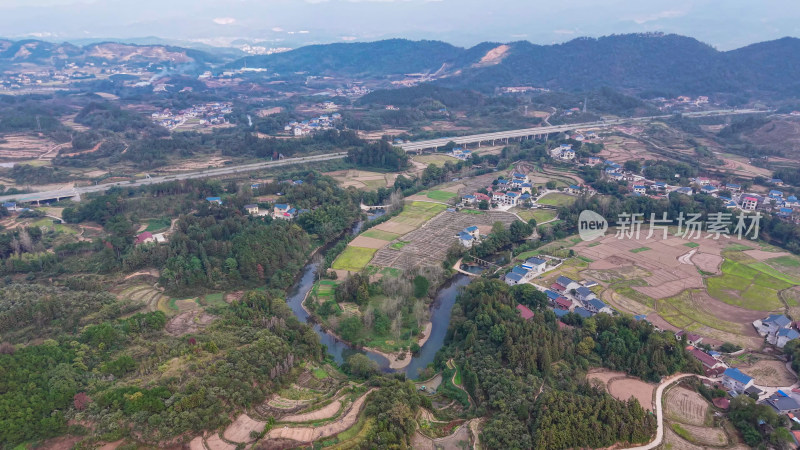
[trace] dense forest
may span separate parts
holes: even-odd
[[[656,428],[655,418],[646,412],[636,400],[620,401],[584,382],[585,372],[591,366],[603,366],[654,381],[675,372],[699,371],[699,364],[687,355],[672,333],[657,332],[650,324],[627,317],[614,317],[602,314],[573,324],[581,326],[561,330],[552,312],[542,307],[547,303],[543,293],[528,285],[509,287],[498,280],[479,279],[469,285],[458,299],[447,335],[448,346],[438,358],[453,356],[463,369],[464,385],[480,411],[491,414],[482,433],[482,441],[490,448],[528,448],[547,449],[610,446],[617,442],[642,443],[650,440]],[[522,303],[534,310],[535,316],[530,321],[524,321],[514,307]]]

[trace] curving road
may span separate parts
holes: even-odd
[[[102,192],[116,186],[122,186],[135,187],[172,181],[211,177],[258,170],[266,168],[285,166],[296,164],[341,159],[347,157],[347,152],[333,153],[295,158],[288,158],[276,161],[269,161],[190,172],[142,179],[131,182],[124,182],[110,183],[50,191],[44,191],[31,193],[0,196],[0,202],[16,201],[22,203],[26,203],[69,198],[89,193]]]
[[[656,409],[655,413],[657,418],[657,431],[655,439],[649,443],[641,446],[627,448],[626,450],[649,450],[657,447],[661,445],[664,437],[664,424],[662,400],[663,392],[666,387],[683,378],[695,376],[701,379],[709,379],[706,377],[694,374],[679,374],[665,379],[658,387],[655,394],[656,398]]]

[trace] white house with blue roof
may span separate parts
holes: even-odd
[[[633,188],[634,193],[641,194],[639,195],[644,195],[646,192],[646,186],[642,185],[634,185]]]
[[[220,205],[223,203],[220,197],[206,197],[206,200],[211,203],[216,203]]]
[[[757,331],[762,336],[766,336],[777,333],[781,329],[788,328],[791,323],[790,319],[784,315],[780,314],[772,314],[763,319],[754,321],[753,324]]]
[[[522,267],[533,272],[537,274],[544,272],[546,268],[547,261],[536,257],[532,257],[527,259],[523,264],[522,262]]]
[[[789,195],[784,201],[784,206],[789,207],[800,206],[800,202],[798,202],[798,198],[793,195]]]
[[[577,289],[582,286],[577,282],[567,277],[563,276],[559,276],[555,282],[564,287],[567,292],[568,292],[574,289]]]
[[[581,286],[576,289],[576,295],[579,300],[583,302],[587,302],[597,297],[590,289],[584,286]]]
[[[510,272],[505,275],[505,280],[507,284],[511,286],[524,283],[528,281],[535,274],[531,271],[520,265],[516,265]]]
[[[708,184],[706,185],[705,185],[701,188],[701,192],[707,194],[713,194],[717,192],[718,192],[718,190],[715,186]]]
[[[774,344],[779,348],[784,348],[785,344],[800,337],[800,333],[793,329],[789,328],[781,328],[775,335],[776,339]]]
[[[783,192],[778,190],[770,190],[768,195],[771,199],[782,200],[783,196]]]
[[[742,392],[753,384],[753,378],[743,373],[737,368],[728,368],[723,373],[722,384],[729,389]]]
[[[593,313],[603,313],[612,314],[613,310],[609,307],[602,301],[596,298],[592,298],[585,303],[586,309]]]

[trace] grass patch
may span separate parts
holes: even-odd
[[[389,277],[398,277],[402,275],[402,270],[395,268],[387,267],[382,269],[379,273],[384,276]]]
[[[700,244],[693,242],[686,242],[688,243],[684,243],[683,245],[691,248],[695,248],[700,246]]]
[[[794,257],[790,256],[780,256],[782,257],[772,258],[765,261],[768,263],[773,264],[785,267],[800,267],[800,260]]]
[[[629,250],[632,253],[638,253],[646,251],[651,250],[649,247],[641,247]]]
[[[549,193],[538,200],[537,203],[544,205],[560,207],[564,206],[568,206],[572,204],[576,201],[575,197],[569,195],[558,193]]]
[[[735,334],[741,334],[742,330],[740,325],[732,322],[724,321],[719,319],[709,312],[701,309],[702,305],[698,305],[693,298],[693,294],[698,291],[687,290],[682,292],[676,296],[658,301],[660,307],[664,303],[669,304],[674,310],[687,318],[706,326],[719,330]]]
[[[148,225],[145,231],[150,232],[155,232],[167,229],[171,226],[171,220],[164,218],[159,219],[152,219],[148,220]]]
[[[594,262],[594,260],[584,256],[578,256],[579,259],[588,263],[590,263]]]
[[[439,190],[434,190],[432,191],[428,191],[426,194],[427,197],[433,200],[445,202],[457,196],[456,193]]]
[[[64,224],[58,224],[54,223],[52,218],[43,218],[31,224],[31,225],[44,230],[49,231],[53,231],[56,233],[77,234],[77,231],[69,226]]]
[[[724,302],[749,309],[761,311],[769,311],[781,308],[782,304],[778,296],[778,291],[800,284],[800,280],[782,273],[764,263],[756,262],[748,264],[727,259],[732,256],[736,259],[736,254],[725,254],[726,259],[721,266],[722,275],[707,279],[707,288],[710,295]]]
[[[515,211],[523,220],[528,221],[534,219],[538,225],[539,224],[555,219],[557,212],[552,210],[546,209],[534,209],[532,210],[523,210]]]
[[[671,426],[672,430],[678,435],[682,438],[690,442],[692,442],[692,437],[690,433],[679,424],[675,423],[672,423]]]
[[[467,214],[480,215],[486,214],[486,211],[471,209],[463,209],[459,212]]]
[[[227,306],[227,304],[224,300],[224,293],[215,293],[206,295],[203,299],[203,306],[207,306],[220,307]]]
[[[312,370],[312,374],[315,378],[320,380],[325,379],[329,377],[328,373],[323,369],[321,368],[315,368]]]
[[[458,161],[456,158],[444,155],[445,154],[425,154],[423,155],[418,155],[413,157],[412,160],[428,165],[433,164],[440,167],[444,165],[447,161],[452,163]]]
[[[361,234],[363,236],[376,239],[387,241],[391,241],[395,239],[399,236],[398,234],[376,229],[373,228],[368,230]]]
[[[389,221],[392,222],[418,227],[445,210],[448,206],[437,203],[432,203],[421,201],[413,201],[406,204],[402,212],[397,216]]]
[[[345,250],[339,255],[332,265],[332,268],[336,270],[345,270],[357,272],[363,269],[369,262],[378,249],[372,249],[359,247],[347,246]]]
[[[402,249],[404,246],[410,243],[409,241],[400,241],[390,245],[390,248],[398,250]]]
[[[456,372],[453,380],[455,385],[462,385],[461,372],[459,368],[457,366],[456,368]]]

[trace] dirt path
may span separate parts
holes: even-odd
[[[287,416],[280,419],[280,422],[306,422],[327,419],[335,416],[342,406],[342,398],[333,401],[329,404],[317,410],[302,414],[292,415]]]
[[[355,424],[362,407],[368,395],[377,388],[373,388],[356,400],[352,405],[347,413],[338,421],[318,427],[290,427],[286,426],[272,429],[267,435],[267,439],[289,439],[301,442],[311,442],[326,437],[332,436],[350,428]]]

